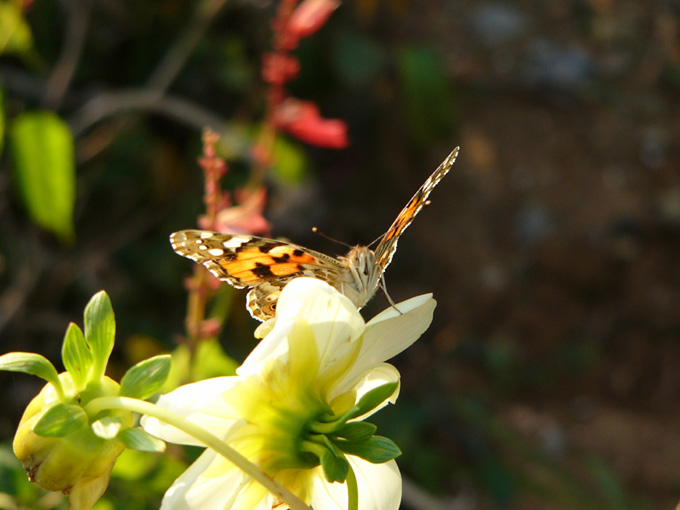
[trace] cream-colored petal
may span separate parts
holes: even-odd
[[[245,479],[245,475],[239,469],[231,469],[225,470],[222,476],[206,476],[206,472],[213,471],[221,464],[226,466],[224,460],[212,450],[207,449],[172,485],[166,493],[162,501],[161,510],[222,510],[229,507],[228,502],[232,501]]]
[[[371,366],[388,360],[411,346],[427,329],[431,323],[436,302],[430,293],[412,298],[396,305],[401,312],[401,314],[392,307],[388,308],[369,321],[365,329],[362,349],[355,370],[361,371]]]
[[[338,400],[338,408],[342,409],[350,407],[357,403],[368,391],[385,384],[396,382],[400,382],[400,375],[397,369],[393,366],[386,363],[382,363],[363,373],[357,378],[353,380],[345,379],[342,385],[338,387],[331,398],[341,397]],[[392,395],[381,404],[358,419],[364,419],[381,409],[390,403],[395,403],[400,391],[400,385],[398,385]],[[335,402],[332,402],[334,409],[336,408]],[[347,402],[348,397],[353,401]],[[344,401],[344,406],[340,403]]]
[[[227,391],[234,387],[239,381],[239,377],[231,376],[210,379],[182,386],[171,392],[160,397],[157,405],[175,413],[199,425],[218,437],[222,438],[226,437],[227,432],[240,417],[226,402],[223,395]],[[170,425],[149,416],[143,416],[141,422],[142,427],[149,433],[166,441],[174,443],[203,446],[196,439]]]
[[[357,479],[359,498],[358,510],[398,510],[401,499],[401,476],[394,460],[381,464],[373,464],[355,457],[348,457]],[[347,510],[347,488],[345,484],[333,483],[328,483],[321,473],[315,480],[311,505],[314,510]],[[320,472],[322,468],[317,468]]]
[[[346,357],[353,347],[353,342],[362,334],[365,322],[350,300],[326,283],[316,279],[303,277],[292,280],[284,289],[278,301],[275,323],[267,335],[251,353],[237,372],[241,377],[259,372],[264,364],[274,358],[285,361],[288,349],[286,340],[293,322],[303,320],[310,324],[317,344],[320,357],[320,371]]]

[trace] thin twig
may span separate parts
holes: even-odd
[[[90,0],[70,0],[65,2],[69,15],[65,39],[60,56],[47,81],[44,102],[47,107],[57,110],[62,102],[81,56],[85,41],[90,18],[91,9]]]
[[[147,80],[147,84],[150,88],[158,93],[165,91],[176,77],[199,42],[210,24],[221,8],[226,4],[227,0],[205,0],[200,6],[196,16],[179,37]]]
[[[127,90],[119,92],[107,92],[99,94],[87,102],[69,121],[72,130],[75,137],[82,135],[86,130],[106,117],[125,111],[148,111],[161,114],[200,129],[207,126],[219,131],[227,124],[227,120],[214,114],[198,105],[182,98],[168,95],[159,95],[154,91],[145,89]]]

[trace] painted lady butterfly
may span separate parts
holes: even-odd
[[[263,321],[273,317],[277,301],[282,289],[291,279],[301,276],[308,276],[326,281],[346,296],[360,309],[372,298],[381,283],[384,271],[389,264],[396,250],[398,239],[427,202],[430,192],[448,172],[455,161],[459,150],[457,146],[426,181],[401,211],[374,251],[365,246],[356,246],[345,256],[336,258],[287,242],[252,236],[225,234],[199,230],[183,230],[170,235],[171,244],[176,253],[204,265],[213,275],[237,288],[251,288],[247,297],[247,307],[254,318]]]

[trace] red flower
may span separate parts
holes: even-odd
[[[292,98],[288,98],[279,105],[275,113],[275,122],[278,127],[299,139],[312,145],[330,148],[343,148],[349,146],[346,123],[337,119],[326,119],[321,116],[318,108],[314,103],[307,101],[302,101]]]
[[[266,203],[266,191],[263,187],[251,192],[244,190],[238,192],[239,205],[235,205],[223,208],[217,212],[214,223],[210,223],[205,216],[199,218],[199,226],[204,229],[213,230],[225,233],[236,234],[268,234],[271,227],[262,214]]]
[[[289,21],[287,28],[288,35],[296,40],[307,37],[315,32],[325,24],[327,20],[333,12],[340,4],[340,0],[304,0],[294,11]]]
[[[275,53],[264,54],[262,70],[262,75],[265,82],[280,85],[295,78],[299,72],[300,66],[299,61],[295,58],[285,54]]]

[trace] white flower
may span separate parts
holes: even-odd
[[[236,376],[216,378],[184,386],[160,398],[158,405],[176,413],[210,431],[317,510],[346,510],[348,506],[348,489],[345,483],[349,467],[356,478],[359,510],[397,510],[401,498],[401,478],[394,459],[399,453],[390,440],[373,435],[374,426],[360,421],[398,397],[399,372],[385,361],[410,346],[429,327],[435,305],[431,295],[418,296],[387,309],[366,324],[350,300],[325,283],[311,278],[297,278],[285,287],[278,302],[276,317],[260,326],[258,334],[264,337],[239,369]],[[211,449],[207,449],[175,482],[163,498],[162,510],[270,510],[281,504],[264,488]],[[147,431],[169,442],[185,444],[199,444],[192,437],[153,418],[145,417],[141,423]]]

